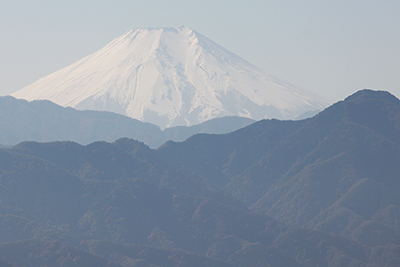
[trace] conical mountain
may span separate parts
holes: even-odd
[[[162,128],[179,125],[193,125],[213,118],[225,116],[242,116],[257,120],[267,118],[292,119],[307,111],[323,109],[328,103],[318,96],[299,88],[271,75],[246,61],[197,32],[183,26],[176,28],[142,28],[127,32],[96,52],[63,69],[44,77],[30,85],[13,94],[14,97],[28,100],[47,99],[60,105],[83,109],[111,111],[156,124]]]

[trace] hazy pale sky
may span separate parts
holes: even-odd
[[[244,1],[226,0],[167,0],[163,1],[151,0],[142,1],[104,0],[70,0],[66,1],[44,0],[0,0],[0,95],[6,95],[18,90],[44,76],[62,68],[99,49],[118,36],[131,29],[142,27],[175,27],[184,25],[199,32],[253,64],[279,77],[336,101],[342,99],[358,90],[366,88],[387,90],[400,98],[400,1],[396,0],[278,0],[248,0]]]

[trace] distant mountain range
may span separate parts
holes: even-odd
[[[180,143],[170,141],[155,150],[135,140],[123,138],[111,143],[102,141],[84,145],[66,141],[49,143],[23,142],[11,148],[0,150],[0,264],[19,266],[218,266],[242,267],[247,266],[366,266],[400,266],[400,138],[400,101],[388,92],[363,90],[331,106],[313,118],[297,121],[262,120],[231,133],[219,135],[197,134]]]
[[[249,118],[233,117],[217,118],[198,125],[167,128],[163,131],[157,126],[149,123],[145,123],[128,117],[110,112],[90,111],[79,111],[72,108],[64,108],[49,101],[29,101],[16,99],[10,96],[0,97],[0,144],[9,146],[18,144],[23,141],[33,141],[46,142],[62,140],[73,141],[83,144],[88,144],[97,141],[107,141],[112,142],[119,138],[126,137],[141,141],[153,148],[157,148],[168,140],[182,141],[194,134],[201,133],[210,133],[221,134],[233,131],[255,122]]]
[[[142,28],[130,31],[120,36],[98,51],[57,72],[48,75],[11,95],[17,98],[29,100],[46,99],[65,107],[69,106],[81,110],[89,110],[110,111],[155,124],[162,128],[184,125],[189,126],[201,123],[214,118],[230,116],[246,117],[256,120],[267,118],[294,119],[307,111],[322,110],[330,103],[316,94],[297,87],[260,69],[220,46],[201,34],[186,27],[175,28]]]

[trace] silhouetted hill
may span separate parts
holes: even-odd
[[[363,90],[333,105],[312,118],[299,121],[264,120],[228,134],[197,134],[180,143],[170,141],[155,151],[142,143],[128,138],[119,139],[112,143],[102,141],[84,145],[68,141],[47,143],[23,142],[13,147],[0,149],[0,259],[16,266],[300,266],[399,266],[400,255],[400,100],[386,92]],[[98,265],[86,265],[82,263],[98,262]]]
[[[0,147],[15,145],[23,141],[36,141],[40,142],[63,141],[73,141],[82,144],[88,144],[97,141],[108,141],[110,142],[122,137],[132,138],[141,141],[154,148],[158,147],[168,140],[182,141],[194,134],[199,133],[217,133],[221,134],[233,131],[248,125],[254,121],[248,118],[230,117],[220,118],[211,120],[198,125],[168,128],[163,131],[157,126],[149,123],[145,123],[132,118],[110,112],[90,111],[82,111],[71,108],[65,108],[45,100],[28,102],[24,100],[16,99],[10,96],[0,97]]]
[[[8,242],[0,250],[0,258],[4,255],[4,259],[17,265],[36,257],[40,258],[39,262],[47,262],[48,257],[68,259],[63,253],[72,253],[65,242],[80,246],[90,252],[126,266],[135,266],[140,263],[152,264],[156,266],[168,266],[177,262],[198,262],[199,266],[207,266],[213,262],[218,266],[219,262],[205,257],[217,258],[233,266],[244,266],[250,262],[259,262],[261,267],[276,264],[299,266],[304,259],[295,259],[291,253],[283,254],[276,242],[288,235],[295,240],[299,237],[290,233],[288,227],[275,221],[267,216],[252,212],[217,188],[201,180],[199,176],[187,173],[176,166],[165,163],[165,159],[141,143],[128,139],[121,139],[113,143],[99,142],[84,146],[69,142],[42,143],[26,142],[9,149],[3,149],[0,179],[2,191],[0,202],[8,206],[1,209],[0,224],[3,228],[2,242]],[[156,250],[139,246],[132,251],[148,251],[149,256],[123,252],[129,248],[114,244],[98,253],[90,246],[83,245],[82,240],[93,239],[112,240],[117,243],[137,243],[164,250]],[[311,251],[320,253],[322,258],[327,257],[326,250],[317,249],[314,244],[304,241]],[[354,258],[337,245],[331,244],[346,257]],[[162,264],[154,262],[153,253],[160,254]],[[19,260],[5,256],[12,255],[12,251],[19,251]],[[177,252],[173,248],[203,255],[199,256]],[[34,255],[46,250],[45,259]],[[65,243],[42,243],[49,240],[57,240]],[[321,236],[318,242],[326,241],[327,237]],[[34,238],[30,241],[17,241]]]
[[[249,118],[241,117],[227,116],[229,117],[216,118],[196,125],[190,126],[178,126],[164,129],[163,131],[166,137],[166,140],[181,141],[185,140],[191,136],[201,133],[218,134],[225,134],[239,129],[247,126],[255,122],[255,120]]]
[[[80,111],[70,108],[65,108],[46,100],[28,102],[24,100],[16,99],[10,96],[0,97],[0,109],[1,113],[0,118],[0,143],[7,145],[15,145],[22,141],[38,141],[45,142],[63,140],[75,141],[79,143],[86,144],[99,140],[112,141],[122,137],[131,137],[156,146],[165,142],[161,130],[156,126],[149,123],[145,123],[124,116],[109,112],[87,111]]]
[[[228,182],[223,187],[256,211],[268,214],[274,218],[290,225],[303,226],[343,235],[370,245],[379,245],[387,242],[397,244],[400,239],[399,224],[395,223],[400,205],[400,198],[398,193],[400,189],[400,138],[400,101],[392,95],[386,92],[363,90],[333,105],[313,118],[301,121],[281,121],[267,120],[258,122],[245,128],[223,136],[197,135],[182,143],[169,142],[159,149],[160,153],[175,162],[189,164],[205,177],[224,176]],[[370,235],[372,229],[380,234]]]

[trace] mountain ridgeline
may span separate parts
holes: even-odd
[[[112,142],[119,138],[128,137],[142,142],[153,148],[157,148],[168,140],[182,141],[194,134],[201,133],[210,133],[221,134],[230,132],[244,127],[254,122],[252,119],[240,117],[230,117],[216,118],[197,125],[189,126],[183,126],[167,128],[162,131],[158,126],[118,114],[110,112],[93,111],[89,110],[81,111],[69,107],[65,108],[46,100],[38,100],[29,102],[25,100],[17,99],[10,96],[0,97],[0,144],[8,146],[15,145],[23,141],[31,141],[46,142],[62,140],[74,141],[83,144],[87,144],[101,140]]]
[[[208,266],[296,266],[300,267],[317,266],[400,266],[400,147],[400,101],[388,92],[362,90],[331,106],[312,118],[298,121],[263,120],[228,134],[197,134],[182,142],[169,141],[157,149],[151,149],[143,143],[127,138],[121,138],[111,143],[103,141],[84,145],[69,141],[45,143],[23,142],[13,147],[0,149],[0,262],[1,266]]]

